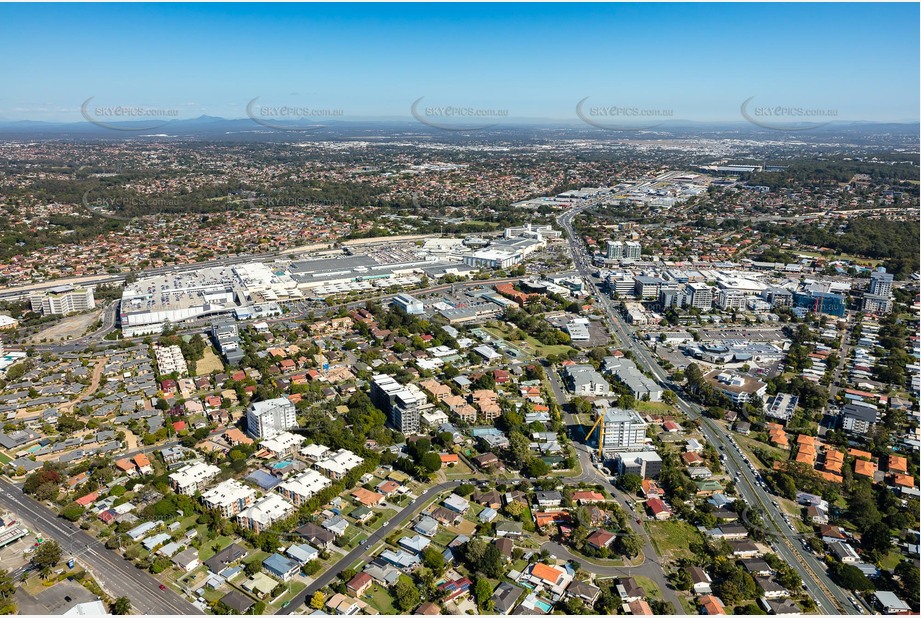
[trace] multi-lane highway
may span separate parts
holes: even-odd
[[[738,476],[737,486],[743,499],[763,512],[766,525],[773,538],[772,547],[786,562],[796,568],[805,585],[820,605],[820,611],[827,613],[859,613],[849,602],[847,594],[830,580],[822,565],[813,554],[800,547],[800,540],[784,521],[782,512],[770,495],[759,484],[755,473],[734,446],[724,428],[704,416],[700,407],[682,398],[682,391],[675,386],[647,348],[636,340],[606,294],[600,290],[591,275],[591,263],[584,246],[572,229],[572,219],[590,206],[580,206],[566,212],[558,218],[558,222],[568,236],[576,266],[583,278],[588,282],[605,314],[613,332],[626,348],[632,351],[637,363],[650,371],[657,380],[675,392],[678,406],[690,419],[700,420],[700,427],[706,439],[726,454],[725,466],[730,474]]]
[[[113,551],[105,549],[104,545],[66,520],[60,519],[49,507],[22,493],[20,488],[4,478],[0,478],[0,506],[16,514],[31,527],[59,543],[65,553],[65,560],[73,555],[88,566],[104,590],[115,597],[124,596],[129,598],[135,611],[145,614],[174,615],[181,614],[200,614],[204,613],[168,588],[161,591],[160,583],[146,572],[136,567]]]

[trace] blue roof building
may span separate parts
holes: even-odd
[[[263,561],[263,568],[268,574],[286,582],[298,572],[300,568],[300,564],[277,553],[274,553]]]

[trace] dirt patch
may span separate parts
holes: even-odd
[[[203,359],[196,361],[196,368],[195,375],[198,376],[208,375],[214,372],[223,372],[224,366],[220,358],[211,346],[209,346],[204,350]]]
[[[138,449],[138,439],[136,435],[127,428],[123,430],[125,434],[126,450],[131,451]]]
[[[43,339],[47,341],[56,341],[62,338],[66,340],[80,337],[84,335],[89,327],[95,322],[101,318],[103,312],[103,308],[99,308],[93,311],[66,317],[48,327],[48,328],[37,333],[30,338],[30,343],[40,343]]]

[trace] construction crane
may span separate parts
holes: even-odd
[[[594,424],[585,437],[586,444],[597,428],[598,430],[598,452],[597,452],[599,460],[603,460],[604,427],[604,414],[602,411],[598,416]]]

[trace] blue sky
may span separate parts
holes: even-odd
[[[740,104],[753,95],[759,104],[834,109],[842,120],[917,121],[919,114],[919,4],[821,4],[301,4],[60,4],[0,5],[0,119],[79,120],[81,103],[93,96],[93,105],[134,106],[172,110],[180,117],[207,115],[244,118],[247,102],[341,110],[343,119],[379,117],[408,118],[412,102],[423,96],[426,105],[454,105],[506,111],[511,118],[576,119],[575,103],[588,96],[592,104],[670,110],[672,118],[695,120],[740,120]]]

